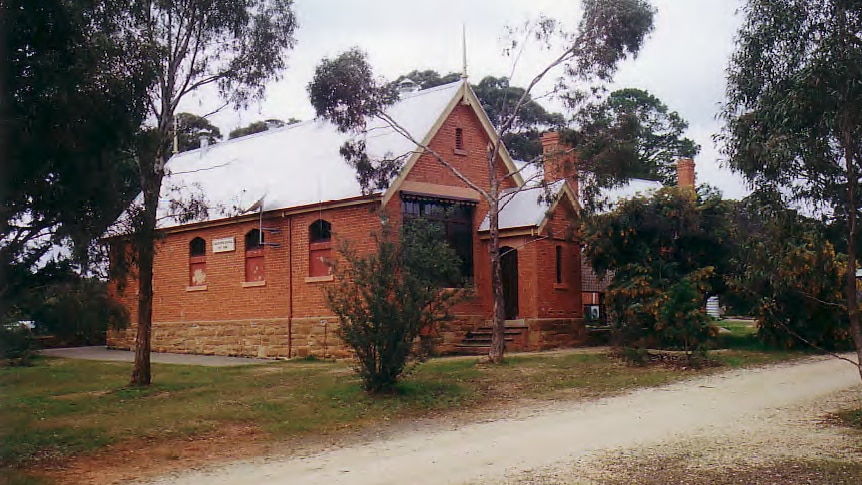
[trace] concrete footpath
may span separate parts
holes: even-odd
[[[152,352],[151,357],[151,363],[160,363],[214,367],[237,366],[274,362],[272,360],[249,358],[202,355],[163,353]],[[109,349],[103,346],[90,346],[82,347],[47,349],[40,351],[40,355],[73,359],[124,362],[134,362],[134,353],[130,351]]]

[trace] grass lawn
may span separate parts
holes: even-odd
[[[751,320],[722,319],[715,322],[716,326],[727,330],[731,333],[723,333],[718,336],[718,346],[721,348],[728,348],[754,350],[767,350],[762,343],[757,340],[757,328],[755,322]]]
[[[268,440],[276,441],[307,434],[335,433],[358,429],[386,421],[439,414],[462,409],[477,408],[520,398],[551,399],[575,399],[609,395],[636,387],[659,385],[694,376],[694,372],[658,367],[629,367],[600,353],[556,352],[552,353],[510,356],[503,366],[480,364],[476,358],[440,358],[422,365],[400,384],[397,396],[371,397],[362,391],[358,381],[347,363],[292,361],[252,366],[220,368],[154,364],[154,386],[144,389],[126,389],[131,366],[127,363],[81,361],[40,357],[32,367],[0,368],[0,471],[0,483],[36,483],[8,470],[38,468],[41,463],[55,463],[73,455],[93,452],[114,443],[138,439],[150,441],[177,440],[218,431],[231,426],[255,426]],[[768,354],[743,350],[718,351],[714,356],[731,367],[783,360],[797,354]]]

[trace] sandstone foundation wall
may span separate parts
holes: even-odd
[[[193,354],[269,358],[317,357],[342,359],[351,357],[351,352],[337,336],[338,321],[336,317],[326,316],[310,318],[294,318],[290,325],[287,318],[228,321],[170,322],[157,322],[153,323],[152,350],[156,352],[187,353]],[[583,319],[562,318],[558,319],[524,319],[524,329],[507,344],[507,351],[537,351],[580,346],[586,343],[586,329]],[[436,354],[442,355],[455,354],[469,332],[490,324],[483,315],[464,315],[443,324],[436,331],[424,335],[432,340]],[[124,331],[108,331],[108,348],[133,350],[136,326],[132,325]]]

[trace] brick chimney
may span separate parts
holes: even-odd
[[[567,179],[571,182],[574,182],[576,175],[576,159],[574,154],[570,152],[566,153],[567,147],[561,143],[559,132],[549,131],[541,134],[541,140],[544,158],[543,162],[544,180],[549,183],[562,179]]]
[[[677,163],[678,187],[688,187],[695,188],[695,164],[693,159],[687,158],[680,158]]]

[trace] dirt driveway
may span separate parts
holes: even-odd
[[[860,379],[852,366],[834,359],[816,358],[799,363],[724,373],[660,388],[644,389],[622,396],[585,403],[565,403],[517,411],[511,418],[440,429],[416,429],[390,439],[364,443],[304,457],[270,457],[166,477],[145,483],[158,484],[213,485],[219,484],[248,485],[307,483],[346,484],[426,484],[509,483],[592,483],[577,470],[621,450],[678,449],[703,440],[715,444],[725,438],[727,449],[735,449],[735,438],[756,435],[761,444],[782,443],[788,449],[799,448],[793,441],[808,436],[813,443],[822,442],[828,453],[855,453],[836,436],[824,441],[808,417],[823,411],[822,406],[860,405]],[[776,419],[783,426],[795,426],[795,434],[776,426]]]

